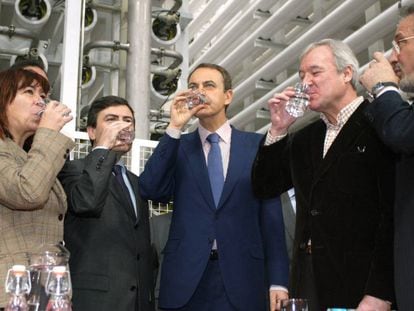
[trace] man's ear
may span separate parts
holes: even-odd
[[[225,105],[227,106],[232,102],[233,96],[233,90],[231,89],[227,90],[225,92],[225,97],[226,97],[225,101]]]
[[[90,126],[87,127],[87,132],[90,140],[94,141],[96,140],[96,136],[95,133],[96,129]]]
[[[346,67],[343,71],[344,78],[344,82],[347,83],[351,82],[353,77],[353,71],[351,66],[346,66]]]

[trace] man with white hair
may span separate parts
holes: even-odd
[[[393,233],[392,207],[394,195],[394,155],[380,140],[362,112],[369,103],[356,93],[358,62],[354,54],[346,44],[338,40],[326,39],[307,46],[300,58],[299,78],[308,85],[309,109],[320,113],[320,119],[292,134],[287,134],[287,130],[296,118],[288,114],[284,106],[295,93],[291,86],[268,101],[272,123],[264,144],[259,149],[253,169],[253,186],[255,194],[262,199],[274,197],[294,186],[296,195],[296,225],[289,293],[290,297],[307,298],[310,302],[310,310],[324,310],[335,307],[387,311],[394,300],[392,239]]]

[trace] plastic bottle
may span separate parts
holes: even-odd
[[[48,303],[46,307],[46,311],[72,311],[71,303],[70,299],[71,291],[71,284],[69,272],[67,271],[66,266],[55,266],[49,274],[46,284],[46,291],[50,296]]]
[[[29,309],[26,298],[26,295],[30,292],[31,286],[29,273],[24,265],[14,265],[8,272],[6,279],[5,287],[6,291],[10,296],[9,301],[5,308],[5,311],[28,311]]]

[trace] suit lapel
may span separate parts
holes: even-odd
[[[223,190],[218,207],[216,208],[220,208],[226,201],[235,187],[239,179],[241,174],[247,170],[251,171],[251,168],[245,166],[249,163],[249,159],[253,159],[257,151],[257,146],[253,146],[247,138],[243,133],[233,128],[232,129],[232,135],[231,142],[229,163]]]
[[[212,210],[216,210],[215,205],[209,179],[207,167],[204,153],[202,147],[200,137],[197,130],[191,133],[182,137],[181,147],[185,156],[188,160],[185,165],[188,165],[193,173],[195,182],[199,188],[200,192]],[[207,188],[210,191],[206,191]]]
[[[129,193],[126,192],[121,186],[116,179],[115,175],[111,175],[111,182],[110,191],[114,197],[125,211],[132,219],[136,220],[134,209],[131,202]]]

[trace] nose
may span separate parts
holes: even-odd
[[[398,53],[394,50],[396,49],[392,49],[392,51],[389,57],[389,59],[388,59],[391,64],[397,63],[398,61]]]

